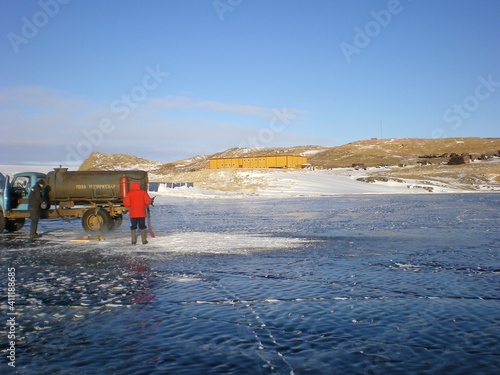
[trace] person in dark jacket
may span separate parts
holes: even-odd
[[[28,204],[31,222],[30,225],[30,241],[33,241],[41,236],[37,232],[37,228],[39,220],[41,216],[42,209],[42,205],[44,202],[43,190],[45,183],[43,179],[39,179],[34,187],[30,191]]]
[[[141,232],[142,244],[148,244],[146,231],[147,227],[145,221],[147,207],[153,202],[146,191],[141,190],[139,182],[132,182],[130,191],[126,195],[122,204],[126,207],[129,207],[129,215],[131,223],[131,243],[135,245],[137,241],[136,232],[138,225]]]

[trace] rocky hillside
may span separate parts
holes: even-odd
[[[350,167],[354,163],[362,163],[368,167],[384,165],[416,165],[424,159],[433,164],[447,162],[451,154],[474,153],[492,155],[500,153],[500,138],[445,138],[443,139],[376,139],[359,141],[341,146],[330,148],[309,158],[309,162],[313,165],[327,168]]]
[[[210,155],[198,156],[167,163],[151,161],[133,156],[122,154],[105,154],[97,152],[93,152],[80,166],[79,170],[105,170],[128,169],[143,169],[161,175],[166,175],[174,173],[194,172],[209,168],[209,159],[214,158],[247,157],[277,155],[281,154],[286,155],[302,155],[308,157],[330,149],[329,147],[315,146],[298,146],[286,148],[258,148],[254,149],[248,148],[232,148],[222,152]]]
[[[161,167],[165,163],[158,162],[154,162],[141,158],[125,154],[105,154],[97,152],[93,152],[81,165],[79,168],[80,171],[105,170],[135,169],[150,170]]]
[[[150,171],[150,181],[190,181],[207,183],[213,178],[212,174],[223,171],[208,171],[209,159],[228,157],[245,157],[282,154],[292,154],[305,156],[313,167],[325,169],[347,167],[352,167],[353,163],[362,164],[368,168],[388,165],[403,167],[379,173],[392,177],[420,178],[444,180],[449,177],[472,181],[500,183],[500,163],[496,162],[473,163],[469,165],[443,167],[452,154],[467,153],[485,155],[500,154],[500,138],[449,138],[445,139],[376,139],[359,141],[337,147],[303,146],[284,148],[261,148],[257,149],[235,148],[211,155],[199,156],[168,163],[148,160],[124,154],[105,154],[94,152],[81,165],[80,170],[96,170],[141,169]],[[221,176],[217,176],[219,186]],[[229,171],[225,171],[235,178]]]

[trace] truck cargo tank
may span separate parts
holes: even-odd
[[[63,201],[70,201],[76,205],[84,205],[90,202],[98,204],[101,202],[111,202],[115,205],[119,205],[124,201],[120,187],[120,179],[124,177],[128,178],[129,183],[138,182],[143,190],[147,191],[148,185],[148,181],[147,172],[138,170],[118,171],[68,171],[67,168],[57,168],[47,174],[46,183],[50,201],[53,204]]]

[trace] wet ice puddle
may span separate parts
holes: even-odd
[[[148,244],[144,245],[140,244],[140,240],[136,246],[128,244],[128,240],[119,242],[121,246],[115,248],[113,245],[113,251],[126,252],[135,251],[157,253],[165,252],[186,253],[236,254],[244,254],[253,252],[280,249],[292,249],[300,247],[311,241],[307,239],[282,237],[240,233],[191,232],[177,232],[152,238],[148,238]]]
[[[44,234],[41,240],[30,246],[34,249],[39,248],[45,250],[49,248],[58,251],[85,251],[93,249],[119,253],[132,253],[136,252],[147,253],[222,254],[248,254],[260,251],[265,251],[300,248],[313,240],[304,238],[272,236],[264,234],[240,233],[194,232],[174,232],[153,237],[148,234],[148,244],[142,245],[139,234],[136,246],[131,244],[128,232],[114,233],[106,235],[103,240],[98,241],[78,242],[71,241],[84,235],[80,232],[55,231]],[[18,251],[25,251],[19,247]]]

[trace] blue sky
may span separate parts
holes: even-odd
[[[27,1],[0,0],[0,83],[1,163],[79,164],[91,151],[131,154],[149,159],[168,162],[191,156],[215,153],[233,147],[283,147],[297,145],[334,146],[369,138],[499,137],[500,107],[500,2],[492,0],[199,0],[107,0],[49,0]]]

